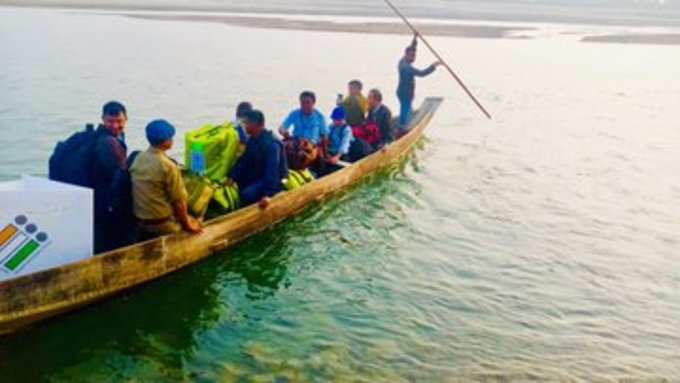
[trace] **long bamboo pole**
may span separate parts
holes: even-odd
[[[428,48],[432,53],[442,64],[463,89],[481,111],[489,120],[493,118],[490,114],[473,94],[461,79],[450,66],[441,56],[428,41],[415,27],[400,11],[390,0],[384,0],[387,4],[406,24],[413,32]]]

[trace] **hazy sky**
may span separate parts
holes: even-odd
[[[392,0],[410,16],[458,19],[478,19],[512,21],[546,21],[576,23],[594,23],[640,25],[665,25],[680,26],[680,0]],[[270,12],[380,16],[392,15],[382,0],[252,0],[247,2],[239,0],[0,0],[0,3],[55,5],[63,4],[90,7],[141,8],[185,10],[206,10]]]

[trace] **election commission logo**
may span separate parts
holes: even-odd
[[[13,222],[7,224],[0,232],[0,269],[10,273],[15,273],[27,264],[44,249],[49,245],[50,236],[45,232],[41,231],[35,223],[30,223],[28,217],[24,215],[20,215],[15,218]]]

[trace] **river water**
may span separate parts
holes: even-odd
[[[401,166],[369,180],[345,194],[205,262],[124,295],[0,341],[1,381],[196,381],[200,382],[413,381],[610,381],[622,379],[680,379],[680,270],[677,266],[680,246],[680,132],[677,119],[680,51],[675,47],[581,43],[570,26],[542,25],[532,39],[480,39],[432,38],[495,116],[493,122],[485,121],[443,71],[419,83],[419,94],[447,97],[415,155]],[[395,63],[408,37],[251,29],[207,23],[156,21],[55,11],[0,9],[0,179],[8,180],[24,173],[43,175],[54,141],[97,119],[102,102],[118,98],[128,104],[131,120],[128,136],[131,148],[143,148],[143,124],[159,116],[175,122],[181,131],[229,118],[237,101],[248,98],[265,111],[272,127],[293,107],[299,90],[315,89],[325,113],[348,79],[360,77],[371,87],[381,87],[394,107]],[[433,60],[423,53],[421,64]]]

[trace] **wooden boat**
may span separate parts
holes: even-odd
[[[393,164],[411,151],[443,100],[439,98],[428,98],[414,115],[409,133],[384,149],[340,170],[291,192],[282,193],[273,198],[269,207],[264,211],[255,206],[248,207],[208,222],[202,235],[179,234],[163,237],[100,255],[84,261],[28,275],[0,283],[0,334],[12,333],[38,322],[76,309],[161,277],[197,262],[216,252],[223,250],[294,215],[311,204],[317,203],[350,186],[368,175]]]

